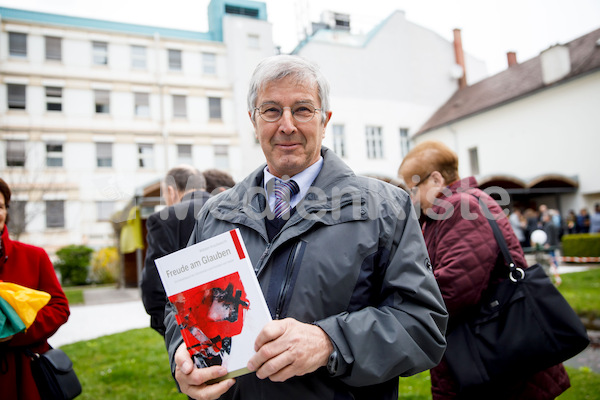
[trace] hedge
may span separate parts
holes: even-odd
[[[562,238],[562,243],[563,255],[569,257],[600,257],[600,233],[589,234],[585,233],[583,234],[574,234],[564,235]]]

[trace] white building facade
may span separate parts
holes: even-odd
[[[196,32],[127,24],[4,8],[0,8],[0,176],[9,183],[13,192],[11,208],[12,234],[17,230],[19,239],[43,247],[50,253],[67,244],[85,244],[96,249],[115,244],[111,217],[129,202],[139,188],[161,179],[169,168],[182,163],[192,164],[200,169],[217,168],[225,170],[238,179],[248,172],[243,162],[246,146],[258,150],[243,102],[251,69],[261,59],[275,53],[265,3],[242,0],[212,0],[208,8],[209,32]]]
[[[357,173],[388,178],[395,177],[400,163],[410,146],[410,139],[427,120],[458,88],[458,78],[465,75],[458,63],[454,44],[432,31],[408,21],[403,11],[396,11],[366,34],[356,34],[352,32],[351,19],[343,15],[339,24],[325,19],[319,26],[324,26],[296,47],[294,53],[316,62],[330,81],[332,118],[328,126],[324,143],[344,159]],[[466,77],[474,82],[486,76],[486,69],[483,62],[466,54]]]
[[[592,213],[594,204],[600,202],[600,161],[598,150],[600,146],[600,116],[597,111],[600,107],[600,28],[566,44],[553,46],[536,57],[521,64],[513,64],[506,70],[458,92],[434,114],[413,139],[418,143],[427,140],[440,140],[455,150],[459,156],[459,172],[462,177],[475,175],[482,186],[497,186],[506,190],[512,202],[520,208],[536,208],[542,204],[558,209],[564,217],[570,209],[578,213],[583,207]]]

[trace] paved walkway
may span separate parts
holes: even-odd
[[[84,297],[85,305],[75,305],[70,307],[71,314],[68,320],[48,341],[52,346],[56,347],[84,340],[88,340],[111,334],[118,333],[133,329],[148,327],[150,318],[146,313],[142,303],[138,289],[95,288],[84,290]]]

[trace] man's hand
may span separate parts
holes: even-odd
[[[291,317],[283,320],[270,321],[262,330],[255,342],[255,354],[248,363],[248,369],[256,372],[257,377],[261,379],[267,378],[275,382],[282,382],[294,376],[300,376],[314,371],[320,367],[326,365],[329,355],[333,350],[333,345],[327,334],[318,326],[299,322]]]
[[[176,365],[175,377],[182,392],[192,398],[198,400],[213,400],[218,398],[228,390],[235,383],[235,379],[229,379],[213,384],[206,384],[206,382],[223,376],[227,374],[227,368],[220,366],[214,366],[206,368],[196,368],[186,348],[185,343],[182,343],[177,350],[174,358]]]

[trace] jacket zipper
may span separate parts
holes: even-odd
[[[301,249],[302,249],[301,242],[300,240],[299,242],[295,243],[290,253],[290,255],[286,264],[285,275],[284,281],[282,285],[279,293],[275,315],[276,320],[280,319],[282,310],[285,302],[285,298],[290,286],[293,272],[295,264]]]

